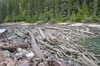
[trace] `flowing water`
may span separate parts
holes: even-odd
[[[84,46],[88,49],[90,49],[88,50],[96,54],[100,54],[100,36],[98,37],[92,37],[84,39],[82,39],[77,43],[83,45]]]

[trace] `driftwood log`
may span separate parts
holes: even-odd
[[[14,44],[16,45],[12,44],[7,46],[1,46],[1,48],[5,50],[14,51],[18,48],[27,48],[29,44],[27,43],[20,43],[18,44]]]
[[[32,40],[31,44],[33,52],[35,52],[37,58],[41,60],[45,60],[43,53],[40,48],[37,44],[34,36],[32,32],[29,32],[30,38],[31,36],[31,42]]]
[[[96,55],[90,52],[89,53],[87,49],[85,49],[86,47],[79,45],[78,44],[78,39],[85,39],[86,37],[99,36],[94,34],[96,34],[97,31],[95,30],[91,28],[86,26],[78,27],[74,27],[63,25],[56,25],[58,24],[51,26],[53,25],[49,25],[45,24],[47,25],[39,25],[33,26],[33,25],[25,27],[18,27],[14,29],[13,28],[13,33],[8,33],[10,32],[12,31],[11,28],[9,32],[8,28],[7,27],[8,34],[7,37],[1,37],[0,39],[1,45],[0,50],[2,50],[0,54],[3,54],[6,58],[6,53],[7,54],[6,50],[8,50],[10,54],[11,55],[7,55],[7,56],[11,56],[8,58],[12,59],[12,61],[16,63],[15,65],[18,66],[99,66],[100,64],[100,55]],[[23,50],[17,51],[15,50],[18,49],[18,48]],[[3,65],[0,61],[0,66],[4,66]],[[17,56],[19,57],[21,55],[23,56],[20,58],[17,58]],[[9,65],[13,63],[11,62],[10,64],[10,62],[6,65]],[[13,40],[13,36],[17,37]],[[18,42],[17,43],[19,44],[12,44],[14,43]],[[34,57],[32,54],[32,52],[35,55]],[[3,58],[5,61],[6,59],[5,57],[5,59]],[[26,55],[24,53],[25,51]],[[10,27],[12,28],[11,25]],[[11,39],[8,38],[10,37]],[[26,56],[27,54],[27,58]],[[1,58],[0,60],[2,60]],[[18,43],[19,42],[21,43]],[[26,49],[23,49],[24,48]],[[14,58],[14,61],[13,60]]]

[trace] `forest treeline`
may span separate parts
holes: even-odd
[[[63,21],[68,22],[66,21],[76,22],[89,21],[98,22],[100,21],[99,16],[100,18],[100,0],[0,0],[0,21],[3,22],[18,21],[36,22],[38,21],[45,22],[54,22],[56,21],[65,22]]]

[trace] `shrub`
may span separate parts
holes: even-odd
[[[8,22],[10,20],[8,16],[6,16],[4,20],[4,22]]]

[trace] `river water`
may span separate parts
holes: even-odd
[[[84,39],[80,39],[78,43],[79,44],[83,45],[84,46],[88,49],[90,50],[88,51],[95,53],[96,54],[100,54],[100,36],[98,37],[91,37]]]

